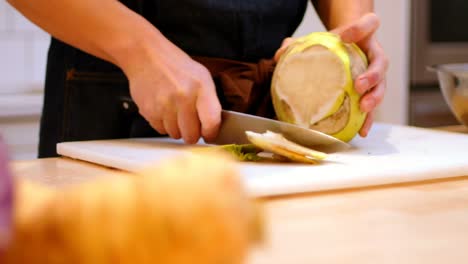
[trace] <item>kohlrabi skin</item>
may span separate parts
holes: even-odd
[[[11,230],[12,222],[13,191],[12,184],[13,186],[12,177],[8,167],[8,162],[7,149],[0,134],[0,256],[6,247],[8,243]]]
[[[358,132],[366,119],[366,114],[360,110],[359,103],[361,96],[355,89],[354,80],[367,69],[368,63],[365,54],[354,44],[343,43],[339,36],[326,32],[316,32],[297,39],[289,46],[279,60],[274,72],[271,89],[274,108],[279,120],[321,131],[344,141],[350,141]]]

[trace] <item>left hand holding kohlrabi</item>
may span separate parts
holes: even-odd
[[[309,81],[307,85],[319,87],[313,82],[320,82],[320,86],[324,85],[331,89],[329,93],[320,88],[320,92],[311,90],[310,95],[301,94],[301,97],[316,98],[311,100],[319,102],[317,109],[305,109],[306,116],[302,115],[302,123],[307,122],[307,126],[335,136],[346,141],[350,140],[358,132],[363,137],[367,136],[373,121],[373,112],[383,99],[386,86],[385,75],[388,68],[388,60],[382,48],[374,35],[380,24],[378,17],[372,13],[368,13],[353,23],[336,28],[329,32],[339,36],[342,43],[354,43],[361,49],[357,49],[351,45],[345,45],[347,51],[340,50],[338,42],[330,43],[331,37],[319,36],[319,32],[311,34],[312,38],[306,36],[299,38],[288,38],[284,40],[282,45],[275,55],[275,59],[280,67],[283,63],[280,59],[296,53],[301,48],[298,42],[302,42],[302,48],[305,54],[306,50],[310,51],[310,44],[321,44],[327,46],[329,53],[325,50],[314,52],[316,60],[316,67],[310,66],[306,67],[297,60],[289,63],[303,68]],[[286,108],[290,112],[284,120],[299,123],[301,109],[295,109],[290,103]],[[340,65],[344,65],[352,75],[352,91],[342,87],[348,87],[343,79],[346,71],[335,71]],[[287,100],[277,98],[276,107],[284,108],[277,102],[281,101],[283,105]],[[347,52],[350,62],[346,63],[342,56]],[[361,59],[363,51],[367,60],[363,66]],[[345,108],[348,96],[351,102],[349,110]],[[353,112],[352,107],[355,103],[359,104]],[[280,75],[284,77],[288,75],[284,70]],[[297,80],[297,76],[290,76],[292,80]],[[296,120],[291,120],[290,116],[294,116]],[[296,48],[290,48],[293,43]],[[312,53],[309,53],[309,58],[312,58]],[[306,61],[306,56],[300,56]],[[292,70],[292,65],[287,67]],[[357,98],[358,102],[352,101]],[[342,95],[345,89],[345,96]]]

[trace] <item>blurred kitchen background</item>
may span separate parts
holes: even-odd
[[[468,30],[463,26],[468,24],[468,1],[464,0],[376,0],[376,13],[380,16],[382,24],[378,36],[391,61],[388,75],[386,96],[377,114],[377,121],[425,127],[432,127],[458,124],[444,100],[438,86],[435,74],[426,70],[427,65],[452,62],[468,62]],[[0,131],[9,145],[14,159],[28,159],[36,157],[40,116],[47,50],[49,42],[49,35],[31,23],[4,1],[0,1]],[[301,27],[297,30],[296,35],[303,35],[309,32],[324,30],[310,5]]]

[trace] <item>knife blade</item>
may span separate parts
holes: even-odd
[[[220,145],[227,144],[249,144],[250,142],[247,138],[245,131],[250,131],[258,133],[263,133],[268,130],[276,133],[280,133],[288,139],[298,144],[311,148],[319,149],[328,152],[332,152],[350,148],[349,144],[345,142],[324,133],[292,124],[271,119],[256,116],[238,112],[226,110],[222,110],[222,119],[220,129],[218,135],[212,143]]]

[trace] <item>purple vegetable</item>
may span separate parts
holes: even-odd
[[[12,176],[9,170],[8,161],[7,148],[3,141],[3,140],[0,134],[0,252],[2,251],[1,249],[6,247],[10,237],[11,228],[12,224],[12,217],[13,195],[13,187]]]

